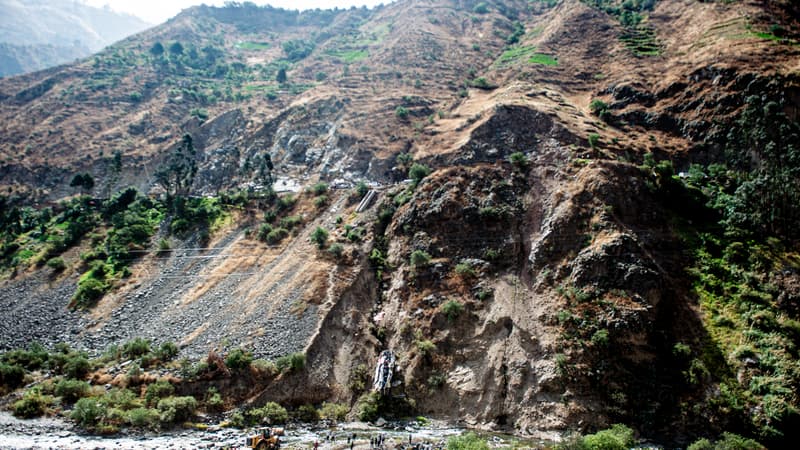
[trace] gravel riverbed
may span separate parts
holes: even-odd
[[[203,449],[244,448],[245,438],[257,431],[212,427],[207,430],[180,430],[156,434],[145,434],[141,435],[125,434],[107,437],[92,436],[83,434],[69,423],[58,418],[43,418],[28,420],[20,420],[5,412],[0,412],[0,449]],[[435,448],[444,444],[449,436],[459,434],[463,430],[440,423],[432,423],[422,427],[414,423],[388,423],[382,428],[359,422],[340,424],[334,427],[314,427],[302,426],[288,427],[282,439],[283,448],[309,448],[318,443],[320,449],[350,449],[350,439],[355,436],[353,448],[370,449],[370,439],[382,435],[385,439],[384,448],[404,448],[410,443],[423,445],[427,448]],[[499,447],[507,439],[495,436],[491,441]]]

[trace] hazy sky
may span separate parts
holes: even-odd
[[[226,0],[85,0],[85,3],[98,7],[108,6],[113,10],[133,14],[153,24],[158,24],[176,15],[183,9],[200,4],[215,5],[222,6]],[[353,5],[358,6],[366,5],[371,7],[381,3],[388,4],[392,0],[250,0],[258,5],[271,4],[272,6],[290,9],[311,9],[316,8],[327,9],[336,7],[345,8]]]

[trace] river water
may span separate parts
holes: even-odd
[[[5,412],[0,412],[0,449],[204,449],[244,448],[244,440],[252,431],[211,427],[207,430],[179,430],[160,434],[124,435],[101,437],[82,434],[69,423],[57,418],[43,418],[28,420],[20,420]],[[398,448],[409,444],[424,444],[427,449],[444,445],[448,437],[462,433],[463,429],[450,427],[442,423],[433,422],[422,427],[413,422],[409,424],[392,423],[382,428],[359,422],[341,424],[331,428],[288,427],[282,439],[284,448],[313,448],[315,441],[320,449],[350,449],[349,441],[355,434],[354,449],[366,449],[370,448],[370,439],[384,435],[384,449]],[[489,438],[492,447],[509,447],[521,443],[511,436],[495,435]],[[542,447],[546,443],[526,442],[523,447]]]

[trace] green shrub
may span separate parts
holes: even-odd
[[[481,289],[476,292],[476,298],[481,301],[484,301],[488,299],[494,295],[494,293],[492,289]]]
[[[139,361],[134,361],[133,363],[129,365],[126,374],[129,378],[133,377],[137,377],[141,375],[142,374],[142,370],[141,365]]]
[[[430,340],[423,340],[421,339],[414,342],[419,352],[423,355],[428,355],[434,352],[436,348],[435,344]]]
[[[261,373],[269,376],[277,374],[278,372],[277,366],[274,362],[263,359],[255,359],[251,364],[251,366]]]
[[[202,122],[208,119],[209,115],[208,111],[206,109],[202,108],[192,108],[190,111],[190,115],[197,118]]]
[[[156,350],[155,355],[160,361],[164,362],[169,361],[173,359],[178,355],[179,351],[178,346],[174,343],[170,341],[162,343],[160,347]]]
[[[28,370],[36,370],[45,366],[50,356],[47,350],[41,344],[35,343],[31,343],[26,350],[21,349],[13,350],[0,355],[0,361],[5,364],[13,366],[16,365]]]
[[[181,236],[185,234],[191,227],[190,223],[187,219],[181,218],[176,218],[171,221],[170,227],[170,233],[177,236]]]
[[[409,114],[409,113],[408,109],[402,106],[398,106],[395,111],[395,114],[398,118],[406,120]]]
[[[15,389],[23,384],[25,373],[25,371],[22,366],[0,363],[0,385],[4,386],[10,389]]]
[[[279,211],[289,210],[289,209],[293,208],[297,201],[293,195],[286,195],[278,199],[277,207]]]
[[[362,241],[364,236],[366,232],[363,228],[357,227],[348,230],[347,235],[347,239],[352,242],[356,243]]]
[[[400,166],[404,168],[409,168],[410,166],[413,162],[413,156],[408,153],[404,152],[399,154],[396,158],[396,163]]]
[[[446,316],[448,321],[452,322],[463,312],[464,308],[463,304],[455,300],[449,300],[442,305],[442,311]]]
[[[132,359],[146,354],[150,352],[150,341],[142,338],[136,338],[123,344],[122,352],[125,357]]]
[[[479,209],[479,214],[482,219],[495,221],[504,219],[510,215],[508,209],[504,206],[487,206]],[[494,256],[491,258],[486,258],[491,260],[496,259],[499,254],[497,251],[491,249],[487,249],[484,256]]]
[[[422,250],[416,250],[411,253],[410,258],[410,262],[412,266],[417,267],[425,266],[429,264],[431,259],[431,255],[426,252]]]
[[[56,384],[54,393],[57,396],[61,397],[64,402],[73,403],[79,399],[87,396],[90,390],[90,384],[84,381],[72,379],[62,379]]]
[[[427,383],[430,388],[437,389],[441,388],[446,382],[446,378],[443,374],[439,373],[434,373],[427,378]]]
[[[688,359],[691,355],[692,352],[690,347],[688,345],[681,342],[677,342],[673,347],[672,353],[675,357],[683,359]]]
[[[339,259],[343,256],[344,252],[344,248],[341,244],[337,243],[333,243],[328,247],[327,252],[332,256],[337,259]]]
[[[73,353],[68,355],[65,363],[61,372],[69,378],[80,379],[84,378],[91,369],[91,365],[88,359],[82,353]]]
[[[603,101],[599,99],[595,99],[590,102],[589,107],[591,112],[596,115],[599,115],[603,112],[608,110],[608,105]]]
[[[55,258],[50,258],[46,263],[46,265],[56,271],[62,271],[66,268],[66,264],[63,258],[61,257],[53,257]]]
[[[182,422],[188,420],[193,416],[197,406],[197,402],[194,397],[188,396],[182,397],[169,397],[160,399],[157,406],[161,423],[169,423]]]
[[[709,440],[705,438],[701,438],[693,443],[687,447],[687,450],[714,450],[714,445]]]
[[[326,195],[320,195],[314,199],[314,206],[319,209],[323,208],[324,206],[328,204],[330,198]]]
[[[127,412],[126,417],[126,421],[132,426],[138,428],[154,430],[158,429],[160,416],[159,411],[155,409],[147,408],[134,408]]]
[[[64,374],[64,368],[70,356],[67,354],[59,352],[55,352],[48,357],[47,363],[47,367],[52,371],[57,374]]]
[[[308,423],[317,422],[320,420],[320,414],[314,406],[309,404],[305,404],[300,406],[294,411],[293,416],[298,420],[302,422]]]
[[[324,194],[329,191],[329,186],[327,183],[323,182],[319,182],[314,185],[310,189],[313,194],[318,196]]]
[[[287,422],[289,418],[289,415],[286,409],[277,403],[273,402],[269,402],[262,407],[247,411],[246,416],[251,423],[257,424],[266,423],[272,425],[282,424]]]
[[[30,389],[24,394],[22,399],[17,401],[13,405],[13,413],[16,417],[25,418],[24,419],[38,417],[44,415],[49,407],[53,404],[53,397],[41,393],[39,389]]]
[[[206,395],[205,404],[207,410],[214,412],[222,411],[224,407],[224,403],[220,394],[216,388],[210,387],[207,391]]]
[[[274,245],[279,243],[289,235],[289,231],[284,228],[280,227],[274,229],[267,234],[266,240],[268,244]]]
[[[291,216],[285,217],[280,220],[280,226],[289,230],[290,230],[296,226],[303,223],[303,218],[300,216],[294,215],[296,216]]]
[[[409,189],[401,192],[396,195],[393,200],[395,205],[399,207],[409,202],[413,197],[413,189]]]
[[[588,136],[588,142],[591,148],[597,148],[600,142],[600,137],[597,133],[593,133]]]
[[[376,392],[370,392],[362,395],[358,400],[355,406],[359,420],[366,422],[377,420],[380,409],[380,395]]]
[[[301,370],[305,367],[306,359],[305,354],[301,353],[293,353],[292,354],[279,357],[276,361],[276,365],[277,369],[281,372],[292,371],[297,371]]]
[[[320,416],[324,419],[336,421],[341,421],[345,420],[347,415],[349,411],[349,407],[345,404],[331,403],[324,402],[322,405],[319,412]]]
[[[431,173],[431,169],[423,164],[414,163],[409,170],[408,175],[413,181],[416,186],[420,181]]]
[[[363,181],[360,181],[356,184],[355,191],[359,198],[362,198],[368,193],[369,189],[368,185]]]
[[[321,227],[317,227],[312,234],[311,237],[312,242],[314,242],[320,250],[324,248],[327,242],[329,235],[328,231]]]
[[[141,402],[136,394],[130,390],[122,388],[111,388],[101,399],[102,403],[110,407],[126,410],[137,408],[142,406]]]
[[[488,4],[485,2],[480,2],[473,7],[473,12],[477,14],[487,14],[489,11]],[[448,446],[449,448],[449,443]]]
[[[743,437],[734,433],[724,432],[720,440],[716,441],[713,448],[716,450],[765,450],[766,447],[754,440]]]
[[[106,283],[93,277],[88,277],[79,281],[77,290],[71,299],[74,305],[79,308],[85,308],[93,306],[105,293],[109,287]]]
[[[249,367],[253,360],[252,353],[243,351],[245,350],[238,348],[231,351],[227,356],[225,360],[225,364],[231,369],[244,369]]]
[[[303,59],[312,53],[315,47],[315,43],[312,41],[301,39],[292,39],[282,43],[282,48],[288,59],[293,62]],[[277,77],[280,78],[284,78],[284,80],[278,82],[285,82],[285,68],[283,77]]]
[[[529,162],[527,158],[524,153],[520,152],[515,152],[510,154],[508,159],[511,164],[517,168],[521,170],[528,166]]]
[[[685,376],[687,382],[693,385],[696,385],[700,383],[704,380],[710,377],[710,373],[708,369],[705,365],[703,361],[695,357],[690,363],[689,369],[683,372],[684,378]]]
[[[473,432],[469,432],[461,435],[448,438],[447,445],[447,450],[489,450],[489,447],[485,439],[482,439]]]
[[[471,264],[467,262],[461,262],[455,266],[455,270],[456,274],[462,278],[467,279],[474,278],[477,274],[475,270]]]
[[[586,436],[582,439],[584,448],[588,450],[629,450],[635,443],[634,434],[633,430],[626,426],[621,424],[615,424],[609,429],[604,430]]]
[[[609,336],[608,331],[604,329],[600,329],[593,334],[591,338],[591,343],[596,347],[606,347],[609,342]]]
[[[80,426],[84,428],[94,428],[100,421],[103,417],[106,411],[105,407],[97,398],[87,397],[77,401],[69,417],[76,422]]]
[[[348,388],[355,393],[363,392],[371,383],[371,376],[370,369],[364,364],[358,364],[357,366],[353,367],[348,382]]]
[[[145,395],[145,401],[148,406],[156,405],[161,399],[172,396],[174,394],[175,390],[174,386],[167,381],[161,380],[147,386],[147,389]]]
[[[237,428],[244,428],[246,425],[244,414],[238,410],[233,412],[230,416],[229,421],[229,426]]]
[[[474,79],[469,83],[472,87],[473,87],[481,89],[489,89],[496,88],[496,85],[492,85],[485,77],[478,77]]]

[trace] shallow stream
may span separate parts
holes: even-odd
[[[0,449],[203,449],[244,448],[245,437],[256,434],[256,430],[211,427],[207,430],[178,430],[159,434],[151,433],[139,435],[123,434],[107,437],[101,437],[83,434],[69,423],[57,418],[43,418],[28,420],[20,420],[5,412],[0,412]],[[316,442],[319,449],[344,450],[351,448],[350,441],[355,434],[354,449],[370,449],[370,440],[382,435],[384,439],[383,449],[401,448],[416,444],[425,449],[433,449],[444,445],[448,437],[459,434],[464,430],[435,422],[422,426],[415,423],[406,424],[390,423],[382,428],[359,422],[339,424],[332,428],[296,427],[287,427],[282,438],[283,448],[313,448]],[[541,448],[547,445],[543,442],[525,442],[511,436],[492,435],[489,439],[491,447]]]

